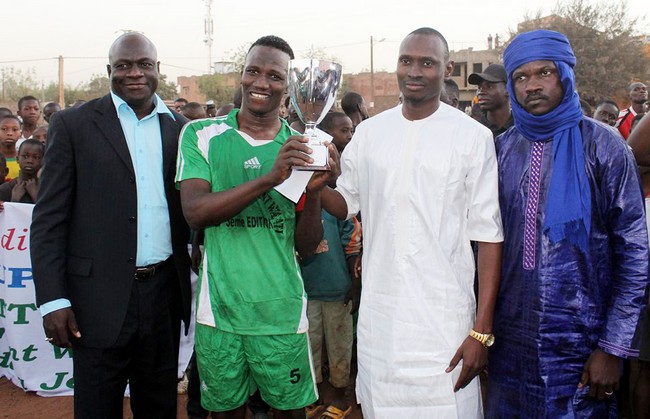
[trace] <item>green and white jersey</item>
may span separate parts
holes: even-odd
[[[307,301],[294,248],[295,218],[295,204],[272,188],[229,220],[219,225],[206,228],[204,243],[205,251],[199,276],[197,307],[197,322],[229,332],[246,335],[268,335],[302,333],[307,331],[306,305]],[[273,166],[278,153],[287,138],[296,133],[284,122],[275,139],[267,141],[257,141],[238,129],[236,108],[224,117],[192,121],[185,126],[180,137],[176,182],[194,178],[202,179],[210,183],[212,192],[224,191],[269,173]]]

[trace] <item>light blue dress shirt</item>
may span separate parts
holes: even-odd
[[[154,109],[150,114],[139,120],[135,113],[125,101],[111,91],[111,96],[126,140],[135,173],[137,193],[137,243],[136,266],[141,267],[157,263],[165,260],[172,255],[171,231],[168,208],[164,186],[163,161],[163,153],[159,114],[168,114],[174,119],[173,115],[158,95],[154,95]],[[56,310],[71,306],[68,299],[58,299],[41,305],[40,310],[42,316]]]

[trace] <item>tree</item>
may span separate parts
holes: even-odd
[[[251,43],[247,43],[241,45],[234,50],[229,51],[230,55],[230,61],[233,62],[233,65],[236,72],[240,72],[244,70],[243,69],[245,62],[246,56],[251,45]]]
[[[232,83],[228,83],[228,78],[222,74],[211,74],[209,75],[204,75],[200,76],[198,81],[199,89],[208,99],[214,100],[216,104],[221,105],[232,102],[235,89],[238,85],[233,86]]]
[[[100,74],[95,74],[91,76],[91,80],[83,85],[81,85],[79,90],[83,90],[89,96],[83,99],[85,100],[89,100],[93,98],[101,97],[107,94],[110,90],[110,80],[107,76]]]
[[[312,45],[308,50],[301,54],[300,54],[302,58],[318,59],[335,62],[340,64],[341,62],[339,58],[335,55],[331,55],[326,52],[325,48],[321,47],[315,47]]]
[[[577,64],[575,68],[576,87],[583,97],[590,98],[592,103],[599,99],[616,97],[634,80],[648,80],[649,57],[644,55],[643,44],[638,29],[640,21],[628,15],[627,1],[604,1],[595,5],[585,0],[564,0],[557,3],[552,12],[552,16],[542,17],[539,12],[536,17],[520,24],[516,32],[511,31],[511,35],[541,28],[553,30],[563,33],[569,40],[577,59]]]
[[[31,95],[37,97],[41,97],[41,87],[36,79],[36,75],[34,70],[30,69],[25,72],[17,70],[13,67],[9,67],[5,68],[2,68],[1,73],[2,80],[1,85],[2,94],[1,92],[2,102],[6,101],[17,102],[22,96]]]
[[[167,76],[163,74],[160,74],[159,77],[158,87],[156,93],[164,100],[171,100],[176,99],[178,94],[177,91],[177,85],[173,82],[167,82]]]

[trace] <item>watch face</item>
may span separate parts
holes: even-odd
[[[487,339],[485,343],[486,348],[487,347],[491,347],[494,343],[495,340],[494,335],[490,334]]]

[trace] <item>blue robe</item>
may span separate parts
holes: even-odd
[[[496,341],[489,353],[487,418],[616,418],[615,397],[600,401],[586,397],[590,388],[577,389],[584,365],[592,352],[599,348],[618,357],[632,357],[638,354],[633,337],[641,311],[645,307],[648,276],[648,242],[643,197],[633,156],[621,137],[612,129],[586,117],[580,124],[583,140],[585,161],[592,202],[592,221],[588,254],[562,240],[554,245],[542,231],[545,215],[546,199],[552,171],[552,139],[544,145],[539,198],[535,220],[534,252],[535,262],[532,270],[525,270],[523,264],[525,211],[528,195],[531,144],[513,127],[497,139],[500,203],[505,235],[502,274],[494,321]]]

